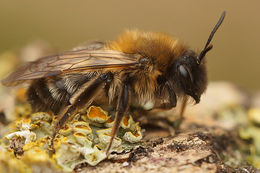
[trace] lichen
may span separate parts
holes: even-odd
[[[22,105],[18,105],[20,110],[16,112],[17,120],[9,125],[13,132],[7,133],[0,143],[5,150],[1,151],[11,159],[10,163],[1,164],[0,166],[6,166],[11,169],[10,165],[12,161],[17,162],[23,165],[18,168],[24,170],[19,172],[33,172],[32,165],[40,167],[40,165],[49,165],[46,167],[58,169],[62,171],[71,171],[78,165],[84,163],[94,166],[107,158],[106,151],[111,138],[110,134],[112,129],[113,122],[111,116],[105,111],[102,108],[94,106],[89,107],[85,112],[76,114],[73,119],[66,123],[64,127],[59,132],[54,141],[54,146],[55,153],[52,153],[52,149],[50,148],[51,138],[54,126],[58,120],[57,116],[52,115],[46,112],[29,113],[27,108],[22,109]],[[134,122],[133,118],[130,116],[123,118],[118,134],[113,142],[110,152],[115,152],[119,153],[124,151],[128,151],[134,147],[139,145],[142,138],[142,133],[139,124]]]
[[[239,130],[239,135],[242,139],[248,141],[246,142],[250,143],[249,150],[249,152],[247,151],[249,154],[247,158],[248,161],[253,165],[258,168],[260,168],[260,135],[259,137],[260,131],[260,109],[258,108],[253,108],[249,109],[247,114],[248,120],[246,125],[240,127]]]

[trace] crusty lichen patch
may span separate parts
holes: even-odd
[[[8,151],[10,157],[15,161],[25,165],[24,171],[32,166],[31,164],[46,164],[50,167],[64,171],[71,171],[80,164],[85,163],[92,166],[96,165],[106,158],[106,149],[110,141],[113,122],[110,115],[99,107],[92,106],[84,113],[78,114],[60,130],[54,141],[55,154],[51,154],[50,142],[54,124],[57,122],[57,117],[45,112],[39,112],[30,114],[30,117],[25,118],[22,116],[16,116],[24,118],[18,118],[16,122],[10,125],[14,131],[5,136],[1,143],[6,152]],[[142,134],[140,126],[134,122],[131,116],[125,117],[121,124],[121,127],[118,134],[114,140],[110,151],[119,153],[128,151],[134,147],[139,145],[142,138]],[[19,157],[19,161],[15,160]]]
[[[251,164],[258,168],[260,168],[260,135],[259,137],[260,131],[260,109],[258,108],[252,108],[248,110],[248,120],[246,124],[245,122],[246,125],[240,127],[239,130],[239,136],[243,139],[247,141],[250,145],[248,148],[249,151],[246,151],[249,153],[247,159]]]

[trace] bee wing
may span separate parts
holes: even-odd
[[[93,49],[83,48],[79,49],[52,56],[42,58],[36,61],[26,64],[3,80],[2,81],[3,84],[9,86],[16,85],[24,82],[30,80],[42,78],[56,75],[70,73],[79,71],[82,72],[92,70],[102,69],[107,68],[115,70],[119,68],[124,68],[136,65],[138,62],[138,55],[128,54],[112,50],[108,50],[100,49],[97,50]]]
[[[82,50],[95,50],[104,49],[104,47],[106,43],[101,41],[91,41],[93,42],[89,42],[78,46],[72,49],[73,51]]]

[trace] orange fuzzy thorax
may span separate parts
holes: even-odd
[[[168,64],[170,64],[175,60],[186,50],[187,50],[187,47],[182,44],[176,39],[167,34],[158,32],[143,32],[136,30],[134,30],[130,31],[128,30],[119,36],[117,40],[110,43],[107,46],[108,49],[111,49],[126,53],[140,54],[149,58],[151,58],[155,60],[157,65],[160,69],[160,71],[164,71]]]

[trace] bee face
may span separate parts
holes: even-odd
[[[177,86],[183,93],[193,97],[197,104],[198,102],[199,104],[201,94],[205,91],[207,83],[207,79],[206,68],[205,64],[198,61],[198,56],[194,51],[188,50],[182,54],[174,64],[172,68],[174,69],[174,80],[177,81]]]

